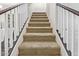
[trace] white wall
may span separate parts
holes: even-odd
[[[32,3],[30,6],[31,13],[32,12],[46,12],[46,4],[44,3]]]
[[[49,18],[50,22],[51,22],[55,21],[56,15],[55,16],[56,12],[56,4],[54,3],[48,3],[47,6],[47,14]],[[51,20],[50,21],[50,19],[51,19]],[[52,23],[52,25],[53,25],[53,24]]]

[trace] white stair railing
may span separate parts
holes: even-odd
[[[24,3],[20,4],[19,4],[15,6],[10,7],[4,10],[1,10],[0,13],[0,56],[6,56],[10,55],[13,49],[13,48],[17,41],[19,36],[20,35],[24,25],[26,21],[27,21],[26,16],[28,17],[28,12],[27,7],[28,9],[27,4],[22,4]]]
[[[57,15],[56,20],[56,28],[59,35],[66,50],[68,54],[68,55],[77,56],[79,55],[79,11],[77,11],[73,9],[63,5],[59,3],[57,3],[56,6],[56,17]]]

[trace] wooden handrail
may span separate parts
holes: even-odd
[[[22,4],[15,5],[8,8],[4,9],[0,11],[0,15],[4,13],[17,7],[25,3],[20,3]]]
[[[55,5],[63,8],[64,8],[64,9],[69,11],[73,13],[74,14],[79,16],[79,11],[78,11],[67,6],[60,4],[62,3],[58,3]]]

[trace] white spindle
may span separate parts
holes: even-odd
[[[56,6],[56,28],[58,31],[58,6]]]
[[[15,41],[16,38],[15,33],[15,24],[14,26],[15,22],[15,18],[14,17],[15,13],[15,9],[12,9],[11,11],[12,23],[12,34],[13,40],[11,41]]]
[[[72,47],[71,49],[72,43],[71,45],[72,41],[72,13],[70,11],[69,13],[68,17],[69,15],[68,20],[68,50],[70,50],[71,52]]]
[[[63,27],[64,31],[63,29],[64,34],[63,32],[64,37],[63,38],[63,42],[66,43],[67,41],[66,42],[67,37],[65,36],[67,36],[66,32],[67,34],[66,30],[67,32],[66,24],[67,26],[67,21],[66,14],[67,16],[66,11],[65,9],[64,12],[64,20]]]
[[[59,29],[59,25],[60,27],[59,22],[60,22],[59,17],[59,11],[60,11],[58,6],[58,31]]]
[[[12,20],[12,14],[10,12],[10,30],[9,28],[10,36],[10,48],[14,47],[13,46],[13,30],[12,23],[13,25]]]
[[[14,23],[12,22],[12,25],[15,25],[11,27],[14,28],[12,30],[14,34],[14,38],[13,41],[16,41],[17,37],[17,33],[18,35],[17,31],[18,29],[17,24],[18,24],[17,20],[18,20],[16,12],[17,12],[17,11],[16,7],[15,9],[11,10],[12,20],[13,22],[14,20]],[[13,34],[12,33],[12,35],[13,35]]]
[[[8,36],[9,38],[8,33],[8,23],[7,12],[5,15],[5,44],[4,42],[5,48],[5,56],[8,56],[8,49],[9,51],[8,47],[8,42],[9,44],[8,40]]]
[[[69,13],[66,9],[66,34],[65,32],[66,36],[66,37],[67,49],[69,49],[68,46],[68,42],[69,44],[68,39],[68,22],[69,18],[68,20]]]
[[[79,16],[75,15],[74,16],[74,42],[73,40],[74,48],[74,56],[77,56],[78,54],[78,27],[79,21],[78,23],[79,19]]]
[[[71,46],[72,48],[71,47],[72,57],[74,54],[73,50],[74,52],[74,46],[73,48],[74,44],[73,42],[74,40],[74,14],[72,14],[72,23],[71,21],[72,25],[72,38],[71,42],[72,40],[71,44],[72,44]]]
[[[17,37],[16,31],[17,31],[16,27],[17,27],[16,23],[18,22],[15,21],[19,19],[16,19],[16,7],[14,10],[13,16],[14,24],[14,28],[13,26],[14,30],[13,28],[14,34],[14,40],[12,41],[16,41]]]
[[[1,27],[0,29],[0,57],[1,55]]]
[[[78,57],[79,55],[79,23],[78,24]],[[79,22],[79,21],[79,17],[77,21]]]
[[[61,26],[61,37],[63,37],[63,7],[61,10],[61,24],[60,22]]]
[[[19,25],[20,31],[21,33],[22,26],[22,22],[21,17],[22,19],[21,12],[22,14],[21,10],[22,10],[21,6],[17,7],[19,8]]]
[[[62,27],[61,21],[62,23],[62,8],[58,7],[59,12],[58,13],[58,23],[59,31],[60,35],[62,32],[61,29],[62,29],[61,25]]]
[[[14,38],[15,36],[14,41],[16,41],[17,37],[19,35],[19,31],[18,27],[19,29],[18,24],[18,14],[17,10],[18,12],[17,8],[15,8],[14,19],[14,27],[15,25],[14,34],[15,34]]]
[[[65,30],[65,24],[64,26],[65,22],[65,10],[63,8],[63,15],[62,13],[63,17],[63,41],[65,44],[65,34],[64,36]]]
[[[11,40],[11,34],[10,30],[11,32],[10,25],[11,24],[10,21],[11,21],[10,18],[10,11],[6,12],[6,21],[5,19],[6,23],[5,22],[6,26],[5,25],[6,30],[5,32],[7,33],[5,35],[6,39],[5,43],[6,45],[5,50],[6,48],[6,55],[10,54],[8,53],[10,48],[11,48],[11,47],[10,43],[11,44],[10,40],[11,42],[10,38]]]
[[[17,11],[18,17],[18,34],[20,31],[20,11],[19,7],[17,7]]]

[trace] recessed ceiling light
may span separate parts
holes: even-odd
[[[0,9],[2,9],[2,5],[0,5]]]

